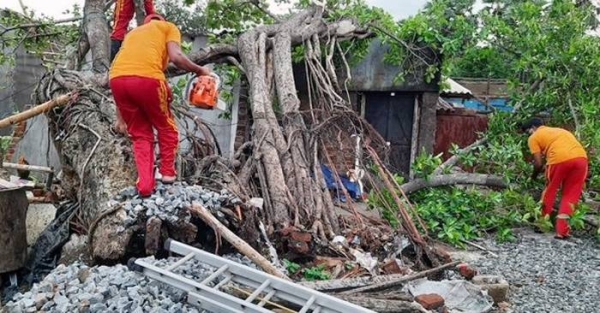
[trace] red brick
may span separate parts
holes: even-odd
[[[445,305],[445,301],[440,295],[436,294],[423,294],[423,295],[416,296],[415,301],[422,305],[426,310],[431,310],[439,308]]]
[[[476,274],[477,276],[477,270],[465,263],[462,263],[457,266],[459,272],[461,276],[468,280],[471,280]]]

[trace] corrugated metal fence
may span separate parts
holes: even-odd
[[[435,154],[443,153],[443,159],[445,160],[451,156],[450,152],[453,143],[462,148],[471,144],[479,138],[479,133],[487,131],[488,125],[488,116],[481,114],[477,114],[472,110],[456,109],[452,112],[448,111],[438,110],[437,115],[436,137],[434,149]]]

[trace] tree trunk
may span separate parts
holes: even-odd
[[[115,115],[115,107],[112,99],[106,96],[107,74],[109,67],[109,33],[104,13],[104,0],[87,0],[84,7],[83,34],[89,43],[93,61],[92,73],[77,72],[66,69],[53,71],[43,77],[35,92],[35,97],[40,103],[72,91],[78,91],[79,96],[76,102],[65,108],[59,108],[47,113],[50,121],[49,130],[53,138],[63,167],[61,181],[63,187],[70,198],[77,199],[79,206],[79,216],[84,225],[90,226],[96,224],[94,233],[89,240],[93,242],[92,253],[95,258],[105,260],[117,260],[124,256],[126,248],[134,231],[123,226],[124,212],[114,211],[118,214],[102,214],[109,209],[108,202],[124,188],[134,184],[137,175],[128,138],[115,136],[111,129]],[[78,62],[68,62],[76,67]],[[97,222],[102,215],[102,220]]]
[[[259,164],[256,168],[263,188],[262,192],[266,201],[266,210],[274,227],[279,230],[290,225],[299,226],[301,220],[305,226],[312,226],[313,230],[332,236],[339,231],[336,214],[329,194],[320,182],[321,176],[319,162],[313,158],[315,151],[307,148],[305,135],[307,128],[300,114],[300,104],[293,75],[291,52],[292,45],[312,36],[306,34],[320,34],[331,30],[322,22],[319,11],[313,8],[298,14],[284,23],[276,25],[262,26],[241,36],[238,41],[238,48],[241,60],[250,84],[250,98],[253,121],[253,155]],[[277,101],[282,110],[281,126],[273,109],[271,77],[276,91]],[[272,48],[272,64],[268,49]]]
[[[79,215],[84,225],[91,225],[108,207],[108,202],[123,189],[135,183],[136,172],[129,140],[123,137],[118,137],[110,130],[115,114],[114,104],[99,91],[99,95],[93,91],[81,91],[78,101],[61,110],[54,110],[48,114],[50,121],[50,133],[55,140],[55,145],[60,156],[62,167],[61,185],[70,198],[79,200]],[[95,244],[93,248],[93,256],[100,259],[111,260],[118,259],[123,256],[132,234],[131,230],[124,227],[125,214],[112,214],[101,221],[91,239]],[[79,76],[74,76],[72,72],[58,70],[44,77],[41,82],[42,88],[38,88],[36,96],[40,102],[71,90],[78,89],[78,84],[81,80]]]

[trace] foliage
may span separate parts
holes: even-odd
[[[188,35],[197,35],[202,34],[206,31],[205,26],[205,21],[206,17],[204,13],[204,8],[206,4],[202,1],[198,1],[188,4],[187,4],[185,0],[160,0],[156,2],[156,10],[161,14],[169,21],[177,25],[181,32]]]
[[[416,203],[418,215],[424,220],[429,231],[433,232],[438,238],[462,247],[462,241],[475,239],[489,232],[495,231],[499,241],[512,241],[514,237],[511,230],[516,226],[526,223],[528,218],[539,213],[537,202],[529,195],[525,195],[516,190],[491,191],[483,193],[478,190],[455,188],[449,188],[429,190],[418,192],[413,198]]]
[[[426,153],[420,153],[416,158],[412,165],[412,169],[416,178],[422,178],[426,179],[430,177],[434,170],[438,168],[442,163],[442,153],[434,156]]]
[[[312,267],[302,268],[302,266],[298,264],[285,259],[284,258],[283,262],[286,269],[291,275],[301,274],[305,279],[309,281],[322,280],[326,280],[330,279],[330,274],[326,272],[324,265],[321,265]],[[345,265],[348,266],[348,264]]]
[[[3,52],[0,56],[0,64],[14,64],[16,54],[19,49],[23,49],[28,52],[36,55],[42,57],[44,52],[56,50],[56,52],[60,51],[59,55],[64,56],[64,47],[74,43],[79,39],[80,33],[80,28],[73,22],[61,24],[57,24],[55,20],[42,14],[38,15],[24,6],[24,10],[23,14],[8,10],[0,11],[0,48]],[[65,12],[66,14],[70,14],[75,18],[81,17],[81,10],[79,5],[74,5],[72,9]],[[21,27],[21,25],[36,25],[29,27]],[[52,67],[53,65],[46,63],[46,66]],[[10,32],[5,30],[10,28]]]
[[[301,270],[301,266],[298,264],[290,261],[286,259],[284,259],[283,261],[285,268],[286,266],[287,271],[293,275],[297,273]]]
[[[304,269],[303,272],[304,278],[309,281],[322,280],[326,280],[330,279],[330,274],[326,272],[324,267],[322,264],[318,266]]]
[[[12,137],[8,136],[0,136],[0,155],[2,155],[2,156],[7,152],[10,147],[10,145],[12,142]]]
[[[499,239],[510,239],[510,226],[520,224],[519,219],[537,224],[540,229],[552,230],[551,220],[539,218],[539,206],[529,195],[543,189],[543,180],[532,181],[528,178],[531,170],[525,136],[517,133],[517,123],[534,115],[544,112],[549,116],[548,123],[572,129],[589,151],[592,176],[588,188],[600,189],[600,157],[597,152],[600,142],[597,101],[600,97],[600,82],[594,77],[600,62],[600,38],[587,35],[591,26],[596,26],[594,13],[588,5],[565,0],[545,1],[496,1],[473,16],[471,1],[458,1],[453,6],[452,1],[433,0],[424,11],[403,23],[404,27],[409,27],[431,46],[435,46],[444,51],[443,73],[460,76],[502,78],[507,78],[513,105],[521,107],[516,114],[493,113],[490,123],[486,145],[460,156],[460,166],[467,170],[479,173],[501,175],[512,187],[507,191],[484,195],[474,190],[469,192],[454,188],[424,191],[412,198],[434,232],[446,240],[456,243],[463,239],[479,235],[481,229],[486,230],[487,218],[472,220],[471,212],[464,212],[465,207],[484,213],[494,207],[498,210],[507,207],[512,197],[521,198],[513,216],[504,214],[497,233]],[[440,162],[433,156],[421,156],[412,167],[419,177],[426,178],[434,166]],[[571,220],[572,228],[582,227],[585,208],[580,208]],[[436,219],[437,214],[447,215],[447,219]],[[490,202],[489,196],[497,197],[497,202]],[[444,27],[445,23],[453,23],[454,28]]]

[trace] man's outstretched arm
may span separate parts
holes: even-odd
[[[179,44],[175,42],[168,42],[167,45],[168,53],[170,61],[176,66],[181,69],[190,72],[195,73],[200,76],[210,75],[210,70],[205,67],[197,65],[190,60],[183,52]]]
[[[534,153],[533,156],[533,168],[534,166],[533,172],[531,178],[533,179],[537,179],[538,175],[542,172],[543,172],[544,167],[541,153]]]

